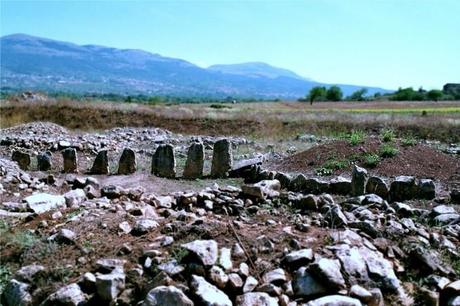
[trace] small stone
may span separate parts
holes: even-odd
[[[249,292],[251,293],[246,293],[237,297],[236,300],[236,305],[241,306],[278,306],[278,299],[272,297],[266,293],[262,292]]]
[[[231,249],[225,247],[220,249],[219,264],[219,265],[227,271],[231,270],[233,268],[233,264],[231,258]]]
[[[339,295],[328,295],[330,296],[325,296],[308,302],[305,306],[362,306],[361,302],[358,300],[350,297]]]
[[[3,291],[2,296],[2,302],[7,306],[19,305],[24,306],[28,306],[32,305],[32,297],[30,293],[29,294],[30,285],[19,281],[15,279],[11,279],[7,284]]]
[[[193,301],[188,298],[182,291],[176,287],[172,286],[159,286],[149,291],[141,306],[161,306],[165,305],[176,306],[192,306],[194,305]]]
[[[58,233],[55,240],[61,243],[71,244],[75,243],[76,236],[75,232],[72,231],[67,229],[61,229]]]
[[[131,232],[135,235],[143,235],[156,228],[160,226],[159,225],[155,220],[143,218],[142,219],[138,219],[135,223]]]
[[[258,283],[257,279],[252,276],[248,276],[243,286],[243,293],[251,292],[252,291],[257,287]]]

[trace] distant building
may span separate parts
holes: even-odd
[[[448,83],[443,86],[443,92],[445,93],[457,95],[460,95],[460,83]]]

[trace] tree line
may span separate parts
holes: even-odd
[[[340,87],[334,85],[327,88],[324,86],[318,86],[311,88],[311,89],[305,98],[298,100],[304,102],[308,101],[312,104],[317,101],[366,101],[379,100],[402,101],[426,101],[455,100],[460,100],[460,92],[446,91],[434,89],[428,91],[421,88],[415,91],[412,87],[404,88],[399,88],[396,92],[382,94],[378,92],[373,95],[367,95],[368,91],[364,88],[357,90],[350,95],[345,97]]]

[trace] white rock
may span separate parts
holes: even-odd
[[[202,304],[206,306],[231,306],[233,305],[231,301],[227,295],[216,287],[207,282],[203,277],[192,275],[191,287],[196,295],[199,299]]]
[[[218,256],[218,246],[216,241],[212,240],[196,240],[189,243],[183,244],[181,246],[196,255],[201,261],[205,266],[211,266],[215,264],[217,260]]]
[[[149,291],[147,295],[142,304],[142,306],[161,306],[165,305],[172,306],[193,306],[194,304],[181,290],[173,286],[159,286]]]
[[[52,195],[44,193],[40,193],[26,197],[23,201],[27,204],[27,208],[38,214],[46,212],[51,210],[58,209],[66,207],[66,202],[63,196]]]

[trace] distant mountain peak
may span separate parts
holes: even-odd
[[[249,62],[234,64],[223,64],[213,65],[207,68],[210,70],[217,71],[222,73],[239,75],[243,75],[251,77],[266,77],[270,78],[287,77],[291,78],[305,80],[309,80],[301,76],[290,70],[273,66],[263,62],[254,61],[256,62]]]

